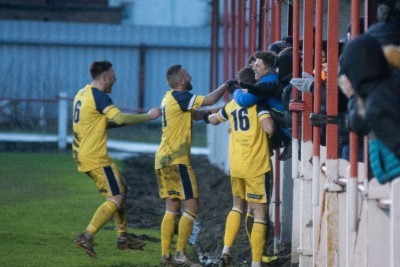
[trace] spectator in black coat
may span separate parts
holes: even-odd
[[[373,134],[391,151],[400,159],[400,140],[399,136],[400,130],[400,70],[395,70],[391,69],[385,57],[380,44],[376,38],[368,35],[362,35],[349,43],[344,52],[340,60],[339,84],[345,95],[349,98],[355,96],[359,111],[364,119],[363,124],[361,128]],[[350,121],[353,125],[360,126],[357,122]]]

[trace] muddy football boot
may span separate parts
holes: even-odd
[[[86,254],[91,257],[95,257],[96,255],[93,248],[94,247],[93,242],[93,237],[89,238],[86,238],[84,234],[85,233],[83,233],[79,235],[75,240],[76,245],[84,249]]]
[[[198,263],[196,263],[188,259],[187,256],[182,253],[176,253],[174,257],[174,264],[175,266],[188,267],[202,267],[202,265]]]
[[[175,266],[172,259],[171,255],[167,256],[163,256],[161,257],[160,266],[163,267],[173,267]]]
[[[219,267],[234,267],[233,260],[232,261],[232,256],[229,254],[225,254],[224,252],[220,258],[220,260]]]
[[[129,249],[143,249],[143,248],[146,244],[146,242],[138,238],[133,234],[128,234],[121,236],[117,237],[117,247],[122,250]]]

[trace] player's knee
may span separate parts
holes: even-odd
[[[184,200],[184,207],[185,211],[187,211],[192,214],[196,215],[198,214],[200,209],[199,202],[197,198],[192,198],[194,199],[190,199]]]
[[[265,211],[265,204],[261,203],[252,203],[252,209],[251,209],[255,219],[264,220],[266,212]]]
[[[119,208],[121,207],[122,203],[123,202],[125,198],[125,194],[121,194],[117,195],[108,197],[108,200],[114,202],[118,207]]]

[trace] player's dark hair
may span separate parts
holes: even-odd
[[[238,77],[240,81],[248,84],[254,84],[256,83],[254,70],[249,66],[242,68],[238,73]]]
[[[99,75],[108,70],[112,67],[112,63],[106,60],[102,61],[96,61],[91,64],[90,69],[90,74],[92,78],[92,79],[96,79]]]
[[[182,67],[179,63],[168,68],[166,74],[166,79],[168,84],[171,88],[175,88],[177,85],[178,79],[177,75],[182,68]]]

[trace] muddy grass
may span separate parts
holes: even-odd
[[[202,263],[206,266],[217,266],[223,246],[223,239],[226,217],[232,206],[232,200],[229,176],[210,164],[206,156],[195,156],[192,156],[192,165],[196,173],[199,188],[200,202],[200,213],[198,217],[200,231],[194,247]],[[144,227],[159,228],[165,209],[164,202],[159,199],[157,183],[154,173],[154,154],[142,154],[125,160],[126,166],[125,176],[129,185],[128,199],[127,201],[129,214],[128,219],[130,224],[135,227]],[[241,229],[235,241],[232,252],[236,266],[249,266],[251,259],[249,244],[244,228],[244,220]]]

